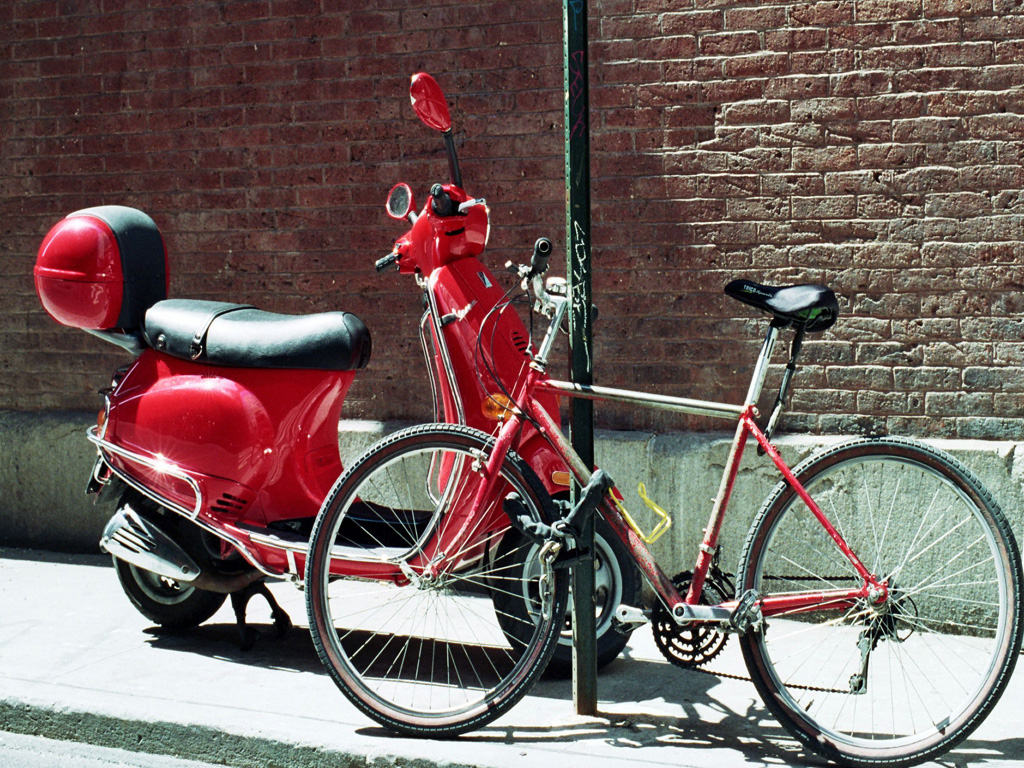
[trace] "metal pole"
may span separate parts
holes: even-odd
[[[592,299],[590,253],[590,225],[589,112],[586,0],[563,0],[564,62],[567,279],[571,298],[569,327],[572,382],[589,386],[593,380],[593,362],[591,314]],[[593,558],[587,558],[573,569],[573,695],[577,713],[585,715],[597,714],[596,635]],[[592,401],[575,398],[570,401],[570,438],[574,449],[587,466],[594,466],[593,419]],[[580,546],[595,551],[593,518],[581,536]],[[574,485],[572,497],[577,498],[580,488]]]

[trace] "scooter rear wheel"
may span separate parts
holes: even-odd
[[[118,578],[123,590],[131,603],[143,616],[166,629],[183,630],[195,627],[212,617],[226,600],[226,595],[200,590],[135,566],[115,557],[113,559]]]

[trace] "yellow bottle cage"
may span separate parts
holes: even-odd
[[[647,507],[651,509],[659,519],[657,524],[648,536],[644,534],[619,499],[612,495],[612,499],[628,525],[646,544],[651,544],[663,535],[672,526],[672,520],[668,513],[647,496],[645,485],[641,482],[638,487],[638,494]]]

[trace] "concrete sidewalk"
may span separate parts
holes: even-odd
[[[282,640],[273,635],[266,603],[253,599],[249,620],[264,632],[251,652],[239,651],[231,608],[225,607],[210,622],[187,634],[161,634],[133,609],[121,591],[108,558],[0,549],[0,729],[226,764],[238,768],[284,766],[474,766],[480,768],[542,765],[604,767],[624,765],[713,767],[822,763],[804,754],[767,713],[750,683],[676,669],[662,659],[647,628],[637,631],[626,654],[599,676],[600,717],[575,716],[569,681],[544,680],[506,716],[480,731],[447,742],[395,737],[356,711],[335,687],[320,664],[306,630],[302,593],[285,583],[270,586],[297,626]],[[949,766],[1024,766],[1024,672],[1018,670],[1001,702],[972,738],[941,762]],[[718,671],[744,674],[735,639],[713,666]]]

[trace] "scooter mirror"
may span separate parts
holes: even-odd
[[[401,220],[406,218],[414,207],[412,191],[408,184],[403,182],[395,185],[390,191],[387,198],[386,206],[387,214],[393,218]]]
[[[410,87],[410,97],[413,108],[420,120],[432,129],[442,132],[448,132],[451,128],[451,117],[444,95],[439,85],[429,74],[421,72],[413,75]]]

